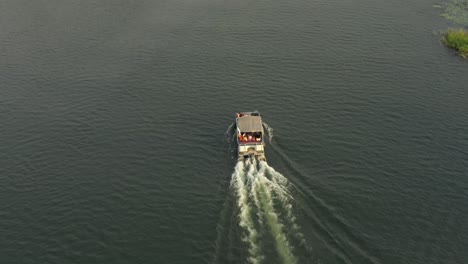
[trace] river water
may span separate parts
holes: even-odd
[[[433,33],[455,25],[440,16],[442,10],[434,8],[435,2],[416,0],[369,1],[241,0],[44,1],[6,0],[0,3],[0,263],[250,263],[467,263],[468,252],[468,63],[439,43],[439,36]],[[270,131],[266,154],[268,163],[253,161],[236,163],[230,139],[235,112],[259,109]]]

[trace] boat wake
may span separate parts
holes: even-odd
[[[232,175],[231,186],[235,193],[238,212],[239,224],[243,230],[242,239],[248,246],[248,262],[253,263],[262,263],[265,259],[265,255],[264,250],[269,246],[273,246],[275,252],[281,263],[297,263],[297,259],[294,255],[294,248],[292,242],[299,244],[305,244],[305,240],[296,221],[292,210],[293,206],[293,199],[289,191],[289,183],[285,177],[276,171],[264,161],[260,161],[254,158],[249,158],[236,164],[235,169]]]

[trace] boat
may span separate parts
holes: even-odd
[[[260,160],[266,161],[265,153],[265,149],[264,132],[262,119],[260,114],[257,110],[253,112],[238,112],[236,115],[236,135],[238,146],[238,160],[244,160],[250,157],[254,157]]]

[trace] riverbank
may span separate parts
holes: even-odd
[[[442,37],[443,42],[447,47],[452,48],[458,51],[459,55],[463,57],[464,58],[468,58],[468,31],[467,31],[463,29],[450,29],[445,33],[443,35],[443,39]]]

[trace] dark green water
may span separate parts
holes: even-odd
[[[263,113],[264,121],[275,130],[267,151],[268,164],[287,179],[294,218],[306,242],[302,244],[289,238],[290,258],[282,258],[274,236],[266,232],[260,241],[264,263],[374,263],[468,263],[468,63],[440,44],[433,32],[452,26],[430,2],[419,0],[369,1],[242,0],[70,1],[44,1],[4,0],[0,7],[0,263],[244,263],[251,257],[245,228],[241,228],[235,189],[230,184],[236,164],[224,133],[232,123],[236,111],[257,109]],[[286,208],[277,204],[270,209],[263,191],[260,201],[266,212],[274,209],[283,221],[283,235],[291,237]]]

